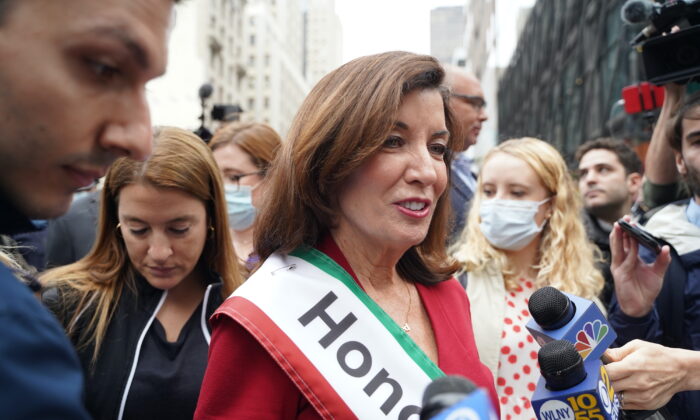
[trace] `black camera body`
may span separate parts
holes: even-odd
[[[645,41],[641,46],[643,64],[647,80],[651,83],[659,86],[670,82],[685,83],[691,78],[700,74],[700,24],[665,36],[658,36]]]
[[[700,0],[668,0],[662,4],[654,3],[648,0],[629,0],[623,9],[623,19],[629,23],[642,23],[645,19],[648,25],[632,42],[636,49],[641,52],[646,78],[651,84],[660,85],[672,82],[685,83],[691,78],[700,74]],[[674,25],[683,26],[681,30],[670,34],[671,30]]]

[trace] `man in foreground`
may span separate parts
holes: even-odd
[[[65,212],[75,191],[103,175],[113,160],[123,155],[143,160],[150,152],[151,142],[150,119],[145,97],[145,83],[164,72],[166,57],[166,41],[174,0],[0,0],[0,155],[0,233],[9,234],[33,229],[30,220],[56,217]],[[0,269],[0,404],[5,419],[84,419],[88,417],[81,401],[83,381],[78,361],[73,349],[56,320],[18,279],[10,260],[4,257]]]

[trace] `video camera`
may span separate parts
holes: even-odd
[[[206,83],[200,86],[198,93],[201,103],[201,115],[198,117],[201,122],[200,127],[193,131],[208,144],[212,137],[211,131],[205,126],[206,118],[205,112],[207,99],[213,94],[213,87],[210,83]],[[244,111],[238,104],[214,104],[211,109],[210,116],[212,120],[223,122],[237,121]]]
[[[630,42],[642,55],[643,64],[646,75],[646,80],[655,85],[662,85],[670,82],[685,83],[694,76],[700,75],[700,0],[668,0],[664,3],[658,3],[648,0],[628,0],[622,8],[622,18],[627,24],[634,25],[644,23],[649,24]],[[670,34],[672,28],[677,25],[683,29]]]

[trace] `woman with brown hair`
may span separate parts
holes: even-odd
[[[236,253],[242,259],[241,264],[245,272],[249,272],[259,260],[253,252],[253,236],[257,214],[266,190],[266,174],[281,145],[281,138],[271,127],[265,124],[248,122],[249,123],[234,122],[217,131],[209,143],[215,160],[223,175],[229,221]]]
[[[182,129],[164,128],[155,133],[153,153],[144,163],[123,157],[117,160],[108,171],[102,195],[97,240],[88,255],[75,263],[46,272],[41,280],[48,288],[42,299],[61,321],[77,350],[86,378],[86,405],[94,418],[140,419],[147,418],[192,418],[206,364],[210,332],[207,320],[223,300],[242,282],[237,266],[228,226],[223,186],[218,169],[210,151],[201,139]]]
[[[266,199],[260,212],[255,240],[256,251],[263,263],[237,292],[215,313],[210,359],[195,418],[360,418],[407,417],[420,411],[422,393],[430,381],[445,374],[461,374],[487,390],[496,403],[492,376],[478,360],[470,324],[469,305],[464,291],[452,276],[456,268],[447,258],[445,246],[450,201],[445,192],[449,176],[450,148],[460,149],[442,83],[444,71],[435,58],[403,52],[391,52],[355,59],[327,75],[313,89],[301,107],[270,173]]]

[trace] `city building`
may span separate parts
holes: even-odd
[[[325,75],[342,64],[343,41],[342,36],[342,26],[340,20],[335,11],[335,0],[308,0],[308,6],[305,16],[306,33],[305,64],[304,73],[311,87]]]
[[[150,83],[147,88],[147,95],[152,111],[152,119],[155,125],[173,125],[194,130],[200,126],[201,102],[198,94],[200,86],[208,82],[212,87],[212,95],[205,100],[205,126],[212,132],[221,124],[210,117],[213,105],[228,105],[228,110],[235,110],[224,116],[225,120],[257,121],[267,123],[284,136],[287,132],[294,116],[313,83],[325,74],[341,64],[342,50],[341,24],[334,10],[334,0],[199,0],[182,3],[176,7],[175,22],[169,44],[169,62],[166,75]]]
[[[465,21],[464,8],[460,6],[452,7],[441,7],[431,10],[430,19],[430,50],[432,55],[444,63],[451,63],[456,50],[462,46],[465,28]]]
[[[246,0],[199,0],[195,2],[184,2],[176,7],[174,25],[169,42],[169,55],[168,66],[165,76],[155,80],[147,85],[147,96],[150,103],[153,123],[157,125],[172,125],[185,128],[194,129],[200,125],[199,117],[202,112],[198,90],[203,83],[211,83],[213,88],[211,97],[207,101],[207,125],[213,128],[208,115],[213,104],[236,104],[240,102],[242,81],[246,73],[245,64],[242,60],[242,45],[243,41],[242,18]]]
[[[431,13],[431,54],[441,59],[442,62],[460,67],[473,74],[480,80],[487,105],[486,109],[489,118],[483,125],[477,144],[469,148],[467,153],[477,160],[499,141],[498,85],[504,64],[512,50],[524,24],[529,8],[520,8],[519,3],[491,0],[465,0],[463,7],[435,8]],[[458,18],[462,19],[462,25],[455,23],[450,25],[445,22]],[[443,45],[447,42],[452,42],[446,51]],[[518,9],[517,13],[513,13],[514,8]],[[448,33],[450,27],[452,32]]]
[[[641,82],[641,56],[630,46],[630,42],[641,28],[624,24],[621,19],[621,9],[626,0],[572,0],[560,1],[538,0],[532,10],[512,58],[499,83],[499,133],[501,137],[535,136],[546,140],[554,145],[569,159],[580,143],[601,136],[612,136],[628,140],[634,145],[649,139],[651,124],[643,121],[641,116],[625,116],[620,105],[622,88]],[[654,117],[646,116],[647,120],[654,121]]]
[[[244,12],[243,27],[244,43],[242,53],[246,68],[246,75],[241,87],[241,105],[244,110],[241,120],[263,122],[269,124],[283,136],[287,133],[292,120],[309,89],[308,83],[303,73],[304,63],[304,13],[300,0],[277,1],[273,0],[249,0]]]

